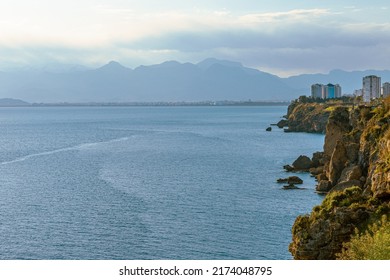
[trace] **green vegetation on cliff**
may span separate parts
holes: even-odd
[[[350,242],[345,243],[343,249],[341,253],[336,254],[337,258],[341,260],[390,260],[390,222],[388,221],[386,216],[383,216],[381,222],[368,227],[366,231],[360,234],[356,229],[355,235],[351,238]]]
[[[335,259],[337,255],[342,251],[344,243],[348,242],[357,230],[363,232],[372,227],[371,224],[374,224],[389,212],[389,206],[376,199],[371,198],[369,199],[364,195],[362,189],[358,187],[353,187],[340,191],[332,192],[328,194],[321,205],[314,207],[311,215],[299,216],[292,227],[293,241],[290,245],[289,249],[296,259]],[[344,254],[346,257],[350,246],[345,245]],[[390,253],[390,247],[386,248]],[[353,246],[358,243],[355,241]]]
[[[386,222],[390,213],[390,98],[371,106],[363,105],[355,107],[348,105],[327,106],[323,104],[311,105],[316,107],[313,111],[318,111],[322,110],[330,113],[326,126],[326,133],[321,168],[322,172],[316,176],[319,183],[318,190],[329,192],[321,205],[314,207],[311,215],[299,216],[296,220],[292,229],[293,239],[289,248],[295,259],[334,259],[338,257],[342,259],[359,258],[367,259],[376,258],[388,258],[390,253],[389,236],[389,222]],[[310,106],[306,104],[298,104],[290,113],[299,110],[299,106]],[[361,251],[356,250],[361,247]]]

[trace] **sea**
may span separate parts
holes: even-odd
[[[319,134],[285,133],[274,125],[269,133],[266,128],[286,114],[287,106],[184,106],[170,107],[144,106],[125,107],[115,106],[65,107],[30,107],[0,108],[0,259],[20,260],[24,259],[109,260],[113,259],[144,260],[191,260],[238,259],[275,260],[292,259],[287,247],[291,241],[291,228],[296,217],[307,213],[324,198],[316,193],[314,179],[305,173],[298,174],[304,181],[301,190],[285,190],[275,180],[292,175],[283,171],[283,165],[290,164],[300,155],[311,156],[313,152],[322,150],[324,136]]]

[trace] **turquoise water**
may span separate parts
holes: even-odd
[[[292,259],[287,247],[291,239],[291,227],[297,215],[308,212],[323,199],[314,192],[314,180],[307,174],[298,175],[304,179],[306,190],[282,190],[275,179],[287,176],[281,166],[290,163],[301,154],[309,155],[323,148],[323,136],[303,133],[284,133],[274,126],[272,132],[266,132],[265,128],[279,120],[286,112],[286,106],[276,107],[52,107],[30,108],[0,108],[0,231],[0,259]]]

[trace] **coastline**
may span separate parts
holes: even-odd
[[[54,103],[46,102],[34,102],[30,103],[19,99],[5,98],[0,98],[0,107],[121,107],[144,106],[168,107],[187,106],[286,106],[291,103],[288,101],[277,101],[267,100],[263,101],[259,100],[258,101],[246,100],[236,101],[238,100],[221,100],[213,101],[209,100],[201,101],[165,101],[143,102],[52,102]]]
[[[291,125],[293,131],[302,131],[319,134],[325,122],[325,138],[323,151],[314,154],[306,168],[291,166],[284,166],[289,171],[304,171],[309,172],[316,177],[317,184],[316,188],[317,192],[326,194],[324,201],[313,209],[309,215],[298,216],[292,228],[293,239],[289,249],[295,259],[335,259],[347,254],[349,241],[354,238],[355,231],[364,232],[373,225],[384,224],[381,220],[386,220],[390,211],[390,179],[387,172],[390,167],[388,157],[390,150],[389,100],[385,100],[374,106],[364,104],[357,106],[346,104],[327,104],[305,103],[296,100],[290,105],[283,127]],[[313,112],[321,118],[307,117]],[[319,119],[323,123],[316,123]],[[291,131],[289,126],[286,132]]]

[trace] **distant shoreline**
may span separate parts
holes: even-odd
[[[290,104],[290,102],[284,101],[211,101],[189,102],[91,102],[73,103],[69,102],[47,103],[28,103],[23,101],[23,103],[17,102],[16,101],[13,105],[10,101],[5,104],[2,104],[0,99],[0,107],[132,107],[141,106],[164,107],[174,107],[197,106],[286,106]]]

